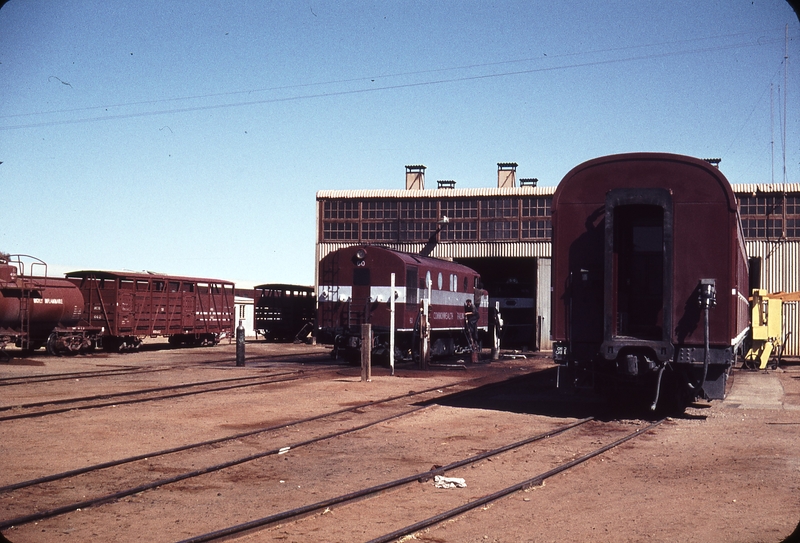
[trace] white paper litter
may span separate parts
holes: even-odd
[[[434,478],[435,484],[433,485],[437,488],[463,488],[467,486],[465,481],[466,480],[462,478],[439,476],[441,475],[436,475]]]

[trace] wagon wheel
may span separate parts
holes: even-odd
[[[48,354],[52,356],[56,356],[61,355],[57,348],[58,336],[56,332],[52,332],[48,337],[46,344],[46,350]]]

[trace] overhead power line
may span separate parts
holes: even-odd
[[[740,48],[760,46],[780,40],[760,40],[755,43],[751,41],[686,50],[644,54],[615,59],[599,60],[552,66],[448,78],[344,90],[234,102],[170,108],[166,109],[37,122],[12,125],[0,126],[0,131],[106,121],[231,108],[368,93],[481,80],[580,68],[670,57],[674,56],[705,53]],[[334,81],[326,83],[312,83],[253,90],[210,94],[190,97],[165,99],[121,104],[114,106],[100,106],[48,112],[10,115],[1,118],[69,113],[102,109],[148,105],[185,100],[223,97],[272,91],[304,88],[326,85],[368,81],[373,82],[377,79],[444,72],[545,60],[540,57],[526,59],[514,60],[404,73],[364,78],[357,78]],[[546,59],[554,59],[654,47],[650,45],[610,49],[589,52],[555,55]],[[687,40],[666,43],[661,45],[685,43],[711,38],[699,38],[695,40]]]

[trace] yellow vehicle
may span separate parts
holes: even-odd
[[[752,342],[751,347],[745,357],[744,366],[753,369],[766,369],[772,356],[773,360],[772,369],[777,367],[785,338],[782,337],[782,305],[784,301],[800,301],[800,292],[784,293],[785,292],[772,293],[759,289],[753,289],[751,301],[751,322]]]

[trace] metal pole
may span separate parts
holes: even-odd
[[[361,347],[361,381],[371,382],[371,353],[372,337],[371,324],[362,324]]]
[[[236,366],[241,367],[245,366],[245,330],[241,319],[238,326],[236,330]]]
[[[390,284],[390,319],[389,342],[389,360],[392,377],[395,373],[395,309],[395,273],[391,273]]]
[[[500,318],[499,301],[496,300],[493,317],[493,322],[490,324],[493,331],[492,334],[492,344],[491,359],[494,361],[499,360],[500,356],[500,348],[499,350],[500,340],[499,336],[500,332],[499,328]]]

